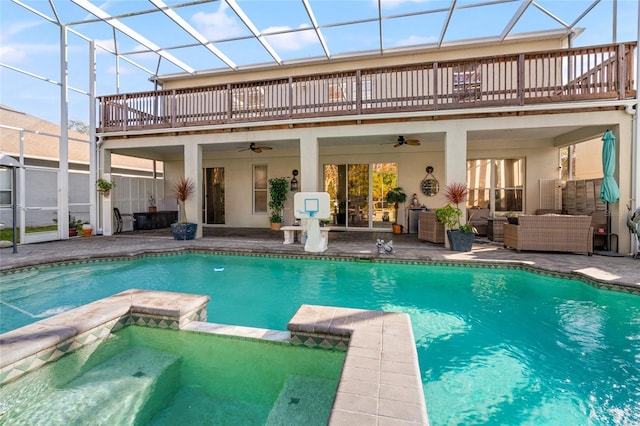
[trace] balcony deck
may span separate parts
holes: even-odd
[[[520,106],[544,103],[558,104],[577,101],[630,99],[635,97],[633,64],[636,42],[605,45],[439,62],[430,62],[393,67],[359,69],[345,72],[299,76],[268,80],[105,96],[99,97],[99,133],[192,127],[243,123],[326,117],[327,121],[340,116],[359,116],[364,118],[374,114],[448,110],[503,106]]]

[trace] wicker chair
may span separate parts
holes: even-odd
[[[511,247],[518,251],[525,250],[560,252],[573,252],[591,255],[593,251],[593,230],[590,216],[566,215],[519,215],[517,224],[504,224],[504,247]]]
[[[419,212],[418,227],[418,239],[434,243],[443,244],[444,242],[444,225],[437,220],[435,211]]]

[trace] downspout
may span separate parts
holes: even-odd
[[[640,184],[638,181],[640,178],[638,170],[640,169],[640,153],[638,147],[638,136],[640,133],[640,122],[638,119],[637,109],[640,102],[639,84],[640,74],[640,46],[636,45],[636,76],[635,80],[636,86],[636,99],[635,106],[628,105],[625,111],[630,114],[632,114],[632,169],[631,174],[632,180],[631,185],[632,203],[631,208],[637,208],[640,201]],[[640,7],[638,7],[637,28],[637,39],[640,40]]]
[[[92,192],[95,193],[96,200],[95,204],[96,222],[94,227],[94,231],[95,235],[103,235],[103,216],[102,218],[103,204],[102,206],[103,197],[99,197],[97,193],[95,181],[94,180],[92,187]],[[101,163],[101,153],[100,153],[102,141],[103,143],[102,136],[97,136],[94,138],[95,142],[95,154],[96,180],[100,177]]]

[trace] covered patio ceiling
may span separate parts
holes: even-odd
[[[498,143],[508,141],[513,144],[526,143],[533,141],[550,140],[556,146],[562,146],[582,142],[590,137],[595,138],[600,137],[605,129],[601,126],[564,126],[540,128],[500,129],[476,131],[468,133],[468,143],[470,147],[487,142],[494,142]],[[444,143],[445,134],[441,132],[427,132],[333,137],[324,137],[319,139],[319,147],[346,146],[379,146],[379,152],[392,152],[396,150],[411,150],[415,152],[426,149],[431,145]],[[126,149],[113,149],[114,153],[133,156],[146,155],[156,157],[168,154],[181,153],[183,149],[182,145],[159,146]],[[248,149],[249,141],[236,142],[212,143],[201,146],[204,152],[230,152],[249,157],[256,155]],[[288,139],[276,140],[257,140],[250,140],[258,145],[268,145],[274,150],[264,152],[258,155],[279,155],[278,150],[299,150],[299,140]],[[401,134],[407,139],[416,139],[421,141],[421,147],[394,147],[395,140]]]

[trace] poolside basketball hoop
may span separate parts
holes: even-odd
[[[307,235],[307,239],[305,243],[305,251],[310,252],[324,252],[327,248],[327,240],[328,236],[324,232],[321,236],[320,227],[320,220],[325,220],[331,218],[330,205],[330,197],[328,193],[324,192],[299,192],[294,194],[294,214],[296,218],[301,219],[303,228]]]

